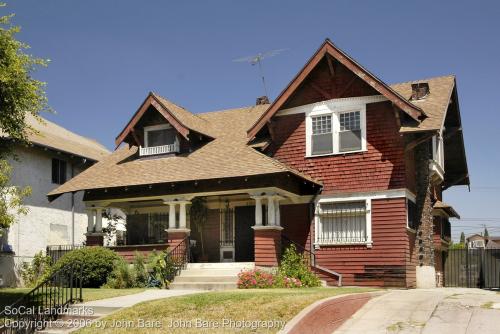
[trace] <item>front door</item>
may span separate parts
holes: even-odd
[[[246,206],[242,207],[235,207],[235,261],[240,262],[254,262],[254,232],[251,227],[255,224],[255,206]]]

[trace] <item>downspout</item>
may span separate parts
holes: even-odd
[[[317,193],[314,195],[309,203],[309,211],[310,229],[309,233],[310,237],[310,250],[311,254],[315,254],[315,249],[314,244],[315,240],[314,235],[315,212],[315,202],[319,194],[322,190],[322,187],[320,187]],[[316,265],[315,260],[315,256],[313,256],[313,257],[312,265],[315,266]]]

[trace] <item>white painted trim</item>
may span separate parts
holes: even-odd
[[[146,126],[143,128],[144,134],[144,149],[151,148],[148,143],[148,132],[153,131],[155,131],[167,129],[172,129],[173,127],[169,124],[159,124],[161,125]],[[161,145],[164,146],[169,146],[173,145],[178,151],[179,144],[179,140],[177,134],[175,136],[175,140],[173,144],[165,145]]]
[[[252,226],[251,228],[255,230],[278,230],[280,231],[284,229],[283,227],[279,226],[271,226],[266,225],[262,226]]]
[[[358,105],[374,103],[386,101],[388,100],[385,96],[381,95],[374,95],[372,96],[351,97],[345,98],[333,99],[319,102],[281,110],[277,112],[276,116],[282,116],[305,113],[309,110],[313,109],[318,110],[322,108],[328,108],[332,109],[343,108],[348,108],[353,105]]]
[[[343,155],[352,153],[367,152],[367,143],[366,104],[383,101],[387,99],[378,95],[374,96],[330,100],[289,109],[285,113],[293,109],[300,110],[300,113],[305,113],[306,135],[306,158],[311,158],[320,156],[339,155]],[[340,114],[350,112],[356,112],[360,111],[361,143],[361,149],[350,151],[340,151],[339,144],[340,124],[339,120]],[[333,152],[326,154],[312,154],[312,117],[320,116],[323,115],[332,115],[332,142]],[[298,112],[292,111],[292,114]]]
[[[316,202],[330,202],[335,201],[339,202],[344,201],[355,201],[367,199],[380,199],[403,198],[407,198],[415,202],[417,196],[407,189],[402,189],[395,189],[378,191],[366,192],[359,192],[343,193],[323,195],[319,195],[316,200]]]

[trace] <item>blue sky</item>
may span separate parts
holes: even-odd
[[[286,52],[265,61],[264,68],[271,98],[276,97],[322,42],[327,37],[386,82],[390,83],[450,74],[457,75],[459,95],[472,188],[470,193],[463,186],[446,191],[445,201],[455,206],[464,219],[451,225],[454,236],[463,230],[468,234],[482,230],[481,224],[487,224],[491,234],[500,235],[500,213],[496,211],[500,196],[498,169],[500,162],[500,150],[495,137],[500,131],[498,102],[500,43],[500,4],[496,1],[262,1],[118,1],[18,0],[8,2],[8,7],[0,9],[2,14],[15,12],[14,23],[22,27],[21,40],[31,45],[31,54],[51,60],[50,66],[38,72],[36,77],[47,82],[48,101],[57,113],[46,117],[77,133],[97,139],[111,149],[115,138],[150,90],[155,91],[194,112],[208,111],[254,104],[262,89],[256,68],[244,63],[234,63],[233,59],[273,49],[288,48]]]

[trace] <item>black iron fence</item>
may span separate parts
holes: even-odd
[[[51,324],[50,322],[65,314],[71,304],[83,300],[82,289],[82,266],[78,266],[71,263],[61,268],[25,295],[11,305],[6,307],[0,314],[0,334],[21,333],[31,333],[42,330]]]
[[[57,262],[57,260],[67,253],[75,249],[77,249],[85,247],[84,245],[48,245],[46,248],[46,255],[50,257],[52,262],[53,263]]]
[[[448,251],[444,261],[444,283],[446,287],[462,287],[475,288],[500,289],[500,249],[454,249]]]

